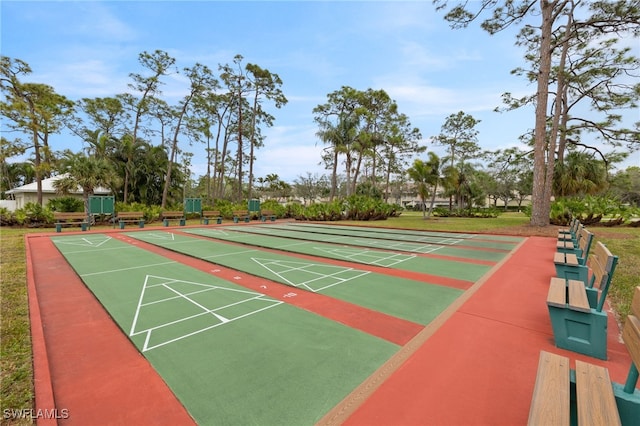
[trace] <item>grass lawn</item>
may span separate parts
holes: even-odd
[[[33,409],[33,379],[26,279],[26,260],[24,235],[29,232],[42,232],[44,229],[10,228],[0,228],[0,292],[1,296],[0,351],[0,393],[1,409]],[[555,237],[558,227],[533,228],[528,225],[529,219],[522,214],[514,213],[504,214],[497,218],[481,219],[455,218],[435,218],[424,220],[421,212],[407,212],[398,217],[383,221],[367,222],[350,222],[370,226],[390,227],[421,230],[448,231],[521,235],[537,235]],[[620,259],[609,295],[609,299],[618,318],[623,318],[629,313],[631,300],[634,288],[640,284],[640,228],[622,227],[590,227],[597,240],[601,241]],[[1,424],[31,424],[30,420],[7,420],[2,417]],[[162,226],[161,222],[146,225],[147,227]],[[200,221],[194,220],[187,224],[196,224]]]

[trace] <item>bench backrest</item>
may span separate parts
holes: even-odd
[[[612,255],[608,248],[601,242],[597,242],[590,258],[589,259],[589,264],[593,273],[591,281],[592,285],[597,285],[601,293],[597,304],[596,311],[601,312],[611,284],[612,278],[616,268],[618,260],[617,256]]]
[[[202,211],[202,216],[206,217],[207,216],[220,216],[220,211],[210,210],[206,211]]]
[[[638,371],[640,368],[640,285],[635,290],[634,296],[632,300],[631,313],[627,318],[623,330],[623,340],[630,354],[632,361],[632,365],[624,388],[624,392],[633,394],[636,385],[638,381]]]
[[[142,212],[118,212],[117,215],[117,217],[122,218],[140,218],[144,216],[144,213]]]
[[[593,239],[593,234],[589,231],[583,226],[581,224],[578,236],[578,242],[579,246],[582,251],[582,255],[581,257],[585,259],[588,258],[590,250],[592,245]]]
[[[54,218],[57,220],[65,220],[82,219],[86,219],[87,215],[85,213],[81,212],[54,212]]]
[[[581,225],[579,220],[574,216],[571,222],[570,229],[570,233],[577,234],[579,230],[580,225]]]
[[[181,211],[164,211],[166,212],[162,212],[162,217],[166,218],[170,218],[183,217],[184,215],[185,214]]]

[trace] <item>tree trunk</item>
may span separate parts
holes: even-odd
[[[532,199],[532,214],[530,222],[531,226],[549,226],[550,200],[544,200],[547,195],[545,189],[547,181],[553,177],[547,175],[547,156],[553,158],[553,153],[549,153],[547,147],[547,137],[546,126],[549,80],[551,65],[551,40],[553,19],[552,15],[555,2],[550,2],[546,0],[540,0],[542,17],[539,71],[537,81],[537,99],[535,115],[534,158],[534,169]]]
[[[435,201],[438,183],[436,182],[434,185],[434,186],[430,203],[430,206],[427,214],[427,218],[431,218],[430,217],[432,213]]]
[[[336,195],[337,189],[337,171],[338,157],[338,153],[337,146],[334,150],[334,155],[332,171],[331,180],[331,184],[330,201],[333,201]]]

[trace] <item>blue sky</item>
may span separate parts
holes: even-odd
[[[421,132],[428,149],[443,155],[442,148],[430,144],[430,137],[437,135],[449,115],[462,111],[478,119],[479,143],[485,150],[518,146],[518,136],[533,127],[533,109],[504,113],[493,112],[501,103],[501,93],[508,92],[520,96],[534,92],[536,87],[509,72],[523,63],[523,51],[514,45],[515,29],[491,37],[475,25],[465,30],[452,30],[429,1],[391,2],[249,1],[77,1],[1,1],[1,55],[24,60],[34,71],[27,80],[51,85],[59,93],[74,100],[86,97],[104,97],[126,92],[130,73],[142,72],[137,60],[140,52],[160,49],[174,57],[178,68],[191,67],[198,61],[217,71],[218,64],[232,63],[235,54],[242,54],[245,63],[254,63],[280,76],[283,82],[282,90],[290,102],[282,108],[269,110],[276,118],[274,127],[264,130],[265,146],[257,152],[256,177],[274,173],[289,182],[308,172],[327,173],[319,163],[322,144],[317,140],[312,108],[325,102],[328,94],[346,85],[361,90],[384,89]],[[165,79],[163,98],[173,105],[186,93],[187,85],[183,76],[173,75]],[[65,134],[52,136],[53,149],[81,149],[81,141]],[[204,147],[192,147],[194,176],[204,174]],[[640,156],[635,153],[629,165],[640,165]]]

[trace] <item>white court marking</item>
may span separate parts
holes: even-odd
[[[314,292],[318,292],[337,285],[342,284],[370,273],[369,271],[364,271],[351,268],[323,264],[280,260],[263,258],[252,258],[252,260],[279,278],[286,283],[295,287],[302,287]]]
[[[172,278],[147,275],[144,281],[129,334],[130,338],[141,334],[145,336],[142,352],[157,348],[252,315],[279,305],[285,302],[271,299],[262,294],[246,290],[232,289],[204,283],[193,282]],[[174,301],[185,301],[193,306],[195,313],[149,327],[138,326],[145,315],[143,311],[145,307],[161,304],[165,304],[165,309],[170,310]],[[200,318],[210,316],[213,320],[213,324],[204,323],[204,325],[196,326],[194,330],[182,334],[178,333],[175,337],[161,339],[151,345],[152,336],[156,332],[170,330],[171,327],[185,327],[183,323]],[[208,307],[201,303],[197,302],[193,296],[214,291],[229,291],[239,300],[213,307]],[[253,308],[249,305],[246,313],[233,317],[226,316],[219,312],[225,309],[243,304],[250,304],[255,301],[259,302],[258,306]],[[155,299],[151,297],[145,297],[150,290],[166,290],[166,297]],[[187,287],[194,287],[189,291],[183,291]]]
[[[51,240],[57,244],[64,245],[69,245],[85,247],[89,247],[96,248],[101,246],[107,242],[112,239],[112,237],[103,235],[91,235],[93,236],[73,237],[51,238]]]

